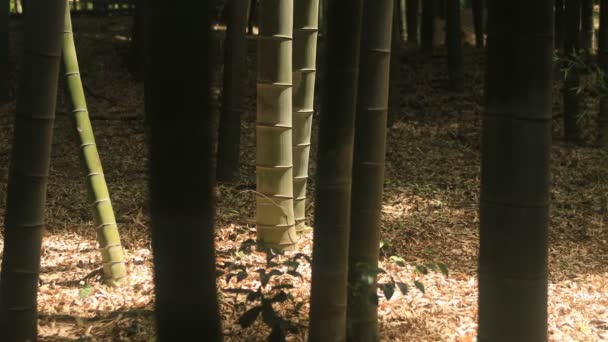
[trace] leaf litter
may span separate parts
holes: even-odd
[[[379,318],[382,341],[476,341],[478,217],[480,119],[483,108],[483,52],[465,47],[466,88],[462,94],[448,92],[442,48],[431,58],[423,58],[411,51],[403,52],[399,81],[402,108],[399,119],[389,131],[382,227],[381,269],[380,283],[393,280],[408,287],[406,291],[393,290],[390,301],[379,291]],[[100,261],[77,148],[63,95],[60,91],[46,212],[47,228],[44,238],[39,293],[39,332],[41,341],[149,341],[154,337],[152,256],[149,234],[145,134],[143,122],[143,87],[128,76],[124,61],[129,43],[115,37],[119,34],[129,36],[129,18],[104,18],[75,18],[76,38],[85,84],[98,96],[87,96],[99,148],[126,253],[129,277],[121,288],[109,288],[100,283]],[[554,144],[552,148],[552,194],[549,261],[549,341],[608,341],[608,233],[606,227],[608,207],[607,158],[593,143],[594,120],[583,121],[586,142],[576,147],[562,142],[560,82],[554,87]],[[241,176],[238,184],[217,186],[216,244],[218,270],[228,262],[241,265],[245,278],[219,276],[217,281],[225,339],[229,341],[264,341],[272,331],[259,319],[245,329],[237,323],[243,314],[255,306],[234,289],[255,290],[262,284],[260,269],[266,266],[266,255],[260,252],[238,253],[243,242],[255,238],[253,184],[255,169],[255,74],[255,41],[249,41],[246,113],[242,123]],[[267,286],[282,285],[293,299],[271,305],[279,315],[301,325],[299,332],[287,334],[287,341],[304,341],[309,309],[310,266],[302,261],[296,270],[301,276],[285,274],[270,277]],[[3,225],[14,102],[0,107],[0,226]],[[449,273],[447,277],[440,272],[416,273],[416,266],[430,262],[446,264]],[[312,232],[305,232],[296,250],[311,256]],[[312,226],[314,178],[309,182],[308,221]],[[597,101],[586,101],[592,114],[597,112]],[[12,35],[12,47],[20,46],[20,35]],[[310,175],[314,175],[315,165],[313,152]],[[284,262],[288,256],[278,256],[277,263]],[[312,141],[316,143],[317,129],[315,124]],[[13,30],[20,30],[20,23],[13,22]],[[16,76],[11,75],[13,93]]]

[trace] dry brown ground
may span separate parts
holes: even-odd
[[[383,224],[382,266],[393,278],[410,283],[419,279],[427,289],[424,294],[414,288],[406,295],[397,292],[391,300],[380,299],[381,339],[397,341],[474,341],[476,328],[476,263],[478,242],[479,140],[483,77],[483,54],[471,48],[466,48],[466,90],[462,95],[447,92],[444,58],[420,58],[414,53],[404,54],[400,82],[402,111],[400,120],[389,131]],[[96,278],[90,279],[91,288],[87,289],[84,279],[100,265],[77,147],[62,95],[59,100],[47,208],[47,231],[45,235],[39,298],[41,341],[149,341],[153,335],[153,291],[146,197],[146,152],[143,123],[142,86],[133,82],[126,72],[123,61],[128,45],[128,19],[119,18],[103,21],[80,17],[74,22],[85,84],[98,144],[126,250],[130,277],[126,285],[116,290],[101,285]],[[549,308],[550,341],[599,341],[608,339],[608,281],[608,232],[604,225],[608,212],[606,160],[592,143],[593,121],[586,120],[587,143],[581,146],[568,146],[561,142],[559,85],[555,84],[555,142],[552,151],[552,187]],[[251,275],[240,283],[234,277],[227,283],[224,276],[218,278],[224,329],[227,341],[263,341],[269,332],[260,321],[246,329],[241,329],[235,321],[249,306],[242,296],[227,292],[227,288],[256,288],[260,280],[254,270],[264,265],[264,256],[256,253],[239,257],[235,251],[240,243],[254,236],[253,215],[253,195],[245,189],[254,172],[254,74],[248,78],[248,112],[243,122],[242,159],[242,183],[238,186],[220,186],[217,213],[218,265],[230,261],[245,264]],[[0,226],[4,217],[5,197],[14,104],[0,107]],[[294,301],[303,303],[296,313],[292,304],[277,307],[278,311],[306,326],[311,269],[304,265],[298,268],[304,279],[284,275],[274,281],[294,283]],[[449,277],[434,273],[424,276],[413,271],[415,263],[440,260],[449,266]],[[300,251],[311,254],[310,233],[301,242]],[[406,259],[406,267],[389,260],[390,255]],[[304,341],[304,332],[287,337],[292,341]],[[253,43],[248,65],[255,70]],[[594,113],[597,103],[589,101],[589,111]],[[19,45],[19,36],[14,36],[13,46]],[[310,194],[315,190],[311,181]]]

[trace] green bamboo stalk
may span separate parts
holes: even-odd
[[[348,332],[349,341],[374,342],[379,341],[377,306],[377,301],[369,300],[376,297],[377,290],[375,273],[369,271],[376,269],[378,265],[382,203],[386,147],[386,132],[388,109],[392,37],[399,38],[396,15],[399,9],[394,0],[364,1],[361,45],[356,119],[355,124],[355,136],[351,209],[351,227],[349,253]],[[370,276],[374,278],[371,284],[360,281]]]
[[[126,275],[125,262],[118,229],[100,158],[98,152],[90,119],[80,74],[72,27],[69,7],[65,14],[65,24],[63,34],[63,59],[64,75],[69,97],[74,122],[80,144],[80,153],[87,175],[87,188],[93,212],[99,246],[102,258],[105,281],[111,285],[117,285]]]
[[[0,293],[0,341],[35,341],[37,337],[37,298],[47,185],[49,171],[57,90],[61,52],[61,35],[66,5],[65,0],[34,1],[29,4],[24,26],[23,51],[15,120],[12,150],[7,193],[7,201],[4,236],[4,247],[1,272]]]
[[[327,34],[324,85],[320,121],[316,179],[313,259],[311,293],[309,341],[344,341],[346,337],[346,308],[347,304],[348,252],[350,224],[351,193],[355,118],[357,93],[362,7],[363,0],[337,0],[329,1]]]
[[[293,65],[293,150],[294,178],[293,182],[294,190],[294,212],[297,231],[301,231],[305,228],[306,210],[306,189],[308,177],[309,156],[310,152],[312,122],[314,110],[314,97],[316,70],[316,59],[318,27],[319,0],[294,0],[294,13],[298,13],[294,18]]]
[[[257,182],[256,217],[259,244],[264,248],[271,248],[282,251],[294,249],[297,238],[294,216],[292,135],[292,47],[293,25],[293,0],[261,0],[259,5],[260,31],[258,39],[257,117],[256,124],[256,178]]]
[[[550,197],[550,157],[552,117],[553,32],[553,0],[506,0],[502,1],[488,1],[488,24],[486,72],[486,108],[483,116],[480,207],[479,292],[478,341],[507,342],[538,342],[547,341],[548,230]]]

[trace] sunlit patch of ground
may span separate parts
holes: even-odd
[[[380,291],[379,313],[382,341],[475,341],[477,298],[476,276],[478,239],[479,148],[480,116],[482,112],[483,53],[466,48],[466,91],[462,94],[448,93],[443,52],[439,49],[435,58],[421,58],[412,52],[404,53],[399,85],[403,110],[400,119],[389,131],[382,234],[381,267],[388,272],[380,276],[380,282],[398,281],[409,285],[406,295],[397,290],[388,302]],[[75,29],[89,105],[99,148],[126,252],[130,277],[121,289],[102,286],[99,277],[100,257],[96,249],[95,235],[76,144],[62,94],[59,101],[47,206],[47,231],[45,235],[39,297],[41,341],[149,341],[153,336],[153,280],[146,198],[146,152],[143,119],[143,87],[133,82],[126,72],[124,61],[129,44],[113,37],[129,35],[130,23],[126,18],[112,18],[104,22],[94,18],[75,18]],[[555,85],[555,142],[552,152],[552,188],[549,307],[550,341],[599,341],[608,339],[608,284],[607,187],[606,160],[592,144],[593,120],[585,120],[586,144],[579,148],[561,143],[559,83]],[[217,215],[217,256],[219,269],[230,262],[244,265],[248,276],[241,281],[226,274],[217,277],[226,341],[260,341],[267,337],[270,331],[260,320],[245,330],[235,323],[253,304],[228,289],[257,289],[262,280],[256,270],[266,265],[265,255],[260,253],[240,254],[238,248],[254,235],[254,195],[251,191],[255,167],[254,113],[255,75],[250,73],[247,83],[247,114],[243,121],[241,182],[236,186],[219,185]],[[270,284],[293,284],[293,300],[274,306],[278,313],[304,327],[299,332],[288,336],[289,341],[305,341],[304,331],[308,323],[310,269],[307,262],[302,262],[297,270],[302,277],[285,274],[272,278]],[[0,225],[3,225],[14,103],[0,108]],[[450,271],[447,277],[438,272],[422,275],[414,266],[429,262],[445,263]],[[311,255],[311,233],[307,233],[300,242],[299,251]],[[250,40],[249,70],[255,70],[255,42]],[[309,185],[309,223],[312,219],[313,179]],[[424,287],[424,294],[414,284],[418,280]],[[397,264],[395,256],[404,259],[404,265]],[[316,166],[313,159],[310,170],[313,176]],[[12,45],[18,44],[19,37],[15,34]],[[589,109],[594,112],[596,104],[591,101]],[[314,128],[313,145],[318,134]]]

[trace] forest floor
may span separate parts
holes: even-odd
[[[382,227],[381,267],[388,272],[379,276],[382,284],[394,279],[410,286],[406,295],[397,290],[389,301],[379,292],[380,331],[383,341],[476,341],[478,218],[481,116],[483,109],[484,53],[468,46],[465,50],[466,84],[464,93],[448,92],[444,50],[439,47],[433,57],[422,57],[412,50],[403,53],[399,80],[401,115],[389,131]],[[127,257],[129,277],[124,286],[112,289],[99,283],[100,258],[77,145],[62,91],[59,98],[46,211],[47,228],[43,243],[41,284],[38,292],[40,341],[150,341],[153,337],[153,286],[147,198],[147,163],[143,115],[143,85],[132,81],[126,69],[130,19],[117,17],[108,19],[75,18],[76,40],[94,128]],[[554,95],[554,143],[552,149],[552,178],[549,265],[549,341],[608,341],[608,243],[608,179],[606,158],[593,142],[597,102],[590,90],[583,92],[588,114],[584,118],[585,142],[573,147],[562,142],[560,83],[556,81]],[[255,42],[250,41],[247,111],[243,123],[241,182],[234,186],[218,185],[216,240],[218,268],[227,273],[217,278],[226,341],[263,341],[271,332],[260,319],[248,328],[239,327],[238,318],[255,305],[233,289],[257,289],[261,279],[257,270],[266,266],[265,254],[238,252],[243,243],[255,237],[253,194],[251,190],[255,169]],[[292,284],[290,300],[274,305],[279,315],[301,326],[298,332],[288,334],[288,341],[304,341],[307,323],[311,267],[301,259],[297,272],[273,277],[269,284]],[[15,102],[0,107],[0,226],[3,226],[8,168]],[[430,271],[426,276],[419,266],[432,262],[446,264],[450,274]],[[310,231],[301,238],[297,251],[310,255],[312,243]],[[309,184],[309,221],[312,225],[314,177]],[[247,273],[229,278],[230,265],[243,265]],[[20,37],[15,33],[12,40],[13,51],[18,51]],[[310,175],[315,174],[314,152]]]

